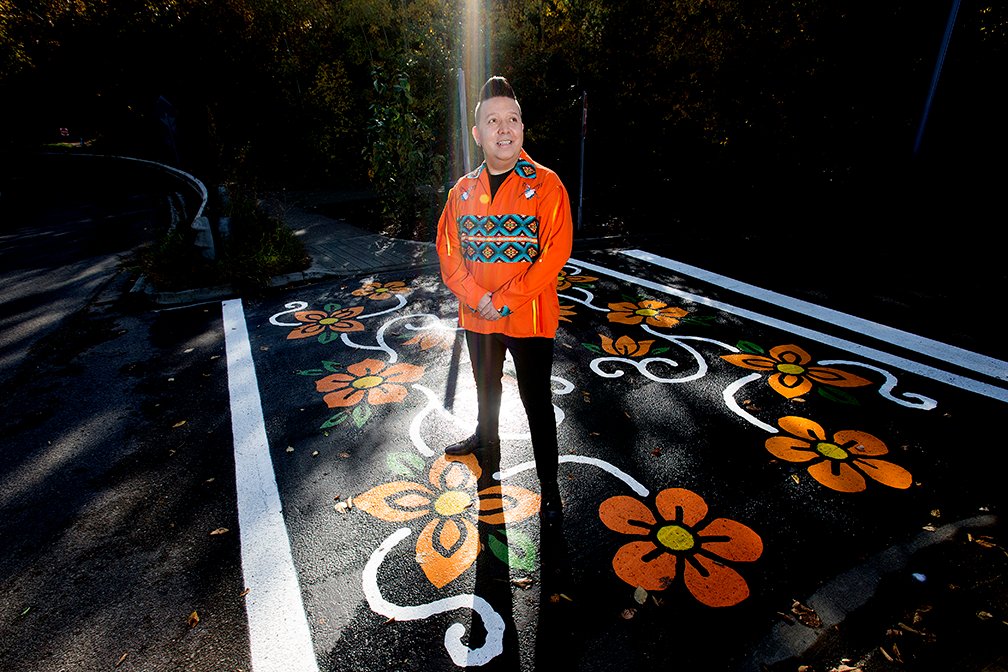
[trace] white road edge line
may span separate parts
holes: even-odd
[[[245,598],[253,672],[319,672],[283,516],[270,453],[256,375],[241,299],[222,301],[235,460],[237,499],[243,578],[248,592]]]
[[[844,327],[849,330],[892,344],[945,361],[993,378],[1008,381],[1008,363],[995,358],[924,337],[765,289],[687,264],[638,249],[620,251],[625,255],[675,271],[792,311]]]
[[[662,284],[646,280],[601,266],[571,258],[570,264],[614,277],[630,283],[679,297],[760,323],[839,348],[854,354],[969,391],[1008,403],[1008,389],[955,374],[837,337],[832,336],[758,313]]]

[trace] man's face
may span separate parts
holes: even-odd
[[[481,102],[479,108],[477,122],[472,131],[475,140],[483,149],[488,169],[495,174],[506,172],[514,167],[519,157],[523,141],[523,127],[520,108],[516,100],[506,97],[493,97]]]

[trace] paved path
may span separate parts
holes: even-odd
[[[996,523],[997,480],[974,465],[993,459],[983,420],[1004,413],[1006,363],[779,295],[642,252],[594,251],[575,256],[561,280],[567,316],[557,347],[556,390],[568,515],[562,547],[564,588],[550,584],[550,540],[521,512],[500,528],[464,510],[421,510],[432,485],[454,495],[469,490],[439,455],[438,447],[466,434],[472,410],[468,366],[451,322],[453,303],[432,268],[370,272],[289,288],[261,300],[224,303],[225,321],[238,389],[264,390],[258,413],[248,393],[231,393],[235,437],[256,437],[251,451],[236,446],[236,466],[250,492],[267,493],[252,510],[273,511],[272,523],[242,524],[247,582],[261,586],[264,601],[248,605],[256,669],[448,670],[477,664],[493,670],[544,669],[542,655],[562,659],[570,670],[666,670],[670,656],[689,669],[752,670],[789,669],[867,605],[892,627],[903,617],[875,599],[916,571],[924,577],[928,549],[940,546],[960,552],[968,530],[979,534]],[[660,585],[629,558],[614,510],[630,505],[662,511],[662,497],[701,498],[732,545],[729,573],[696,557],[681,566],[705,567],[716,579]],[[788,435],[785,417],[813,419],[832,433],[819,439],[844,445],[843,431],[871,443],[879,477],[848,481],[842,469],[811,469],[826,453],[806,462],[766,438]],[[535,494],[521,422],[505,429],[503,454],[464,467],[488,480],[474,489],[510,484],[517,499]],[[771,386],[784,344],[811,353],[799,368],[817,369],[806,392],[789,398]],[[843,656],[875,655],[886,641],[884,626],[867,650],[848,649]],[[803,624],[792,608],[794,599],[811,608],[817,624]],[[330,328],[305,331],[324,314],[339,317]],[[570,594],[574,607],[558,612],[551,597]],[[273,528],[286,529],[292,546],[271,542]],[[466,539],[479,538],[481,551],[471,557],[462,551]],[[648,323],[627,306],[671,318]],[[255,657],[256,641],[283,666]],[[717,648],[684,647],[713,638]],[[971,445],[970,457],[950,448]]]

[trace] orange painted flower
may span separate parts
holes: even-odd
[[[573,310],[574,308],[573,304],[567,305],[561,304],[560,307],[559,320],[564,321],[571,322],[570,317],[576,316],[576,312]]]
[[[912,484],[912,475],[904,468],[878,457],[888,454],[888,448],[881,440],[866,432],[854,430],[840,430],[828,439],[822,426],[811,420],[795,416],[786,416],[777,421],[781,428],[792,436],[773,436],[766,441],[766,449],[776,457],[791,462],[803,463],[810,462],[808,473],[822,485],[841,492],[860,492],[866,489],[865,475],[891,488],[907,489]]]
[[[658,517],[644,503],[630,496],[618,496],[607,499],[600,505],[599,512],[602,522],[612,530],[636,537],[618,550],[612,563],[617,576],[629,585],[651,591],[667,589],[678,577],[694,597],[705,605],[713,607],[734,606],[749,597],[749,588],[742,576],[729,563],[753,562],[762,555],[763,541],[752,529],[738,522],[723,518],[707,519],[708,506],[700,496],[686,489],[671,488],[659,492],[655,500]]]
[[[565,271],[561,270],[558,275],[556,291],[562,291],[568,289],[572,286],[572,283],[590,283],[598,280],[598,277],[586,276],[576,276],[568,275]]]
[[[391,298],[395,294],[403,294],[409,292],[409,288],[401,281],[393,281],[386,283],[373,281],[371,282],[365,282],[362,287],[352,292],[353,296],[365,297],[372,300],[386,300]]]
[[[600,334],[603,350],[611,354],[619,356],[638,357],[642,357],[647,354],[655,341],[651,340],[634,341],[633,339],[625,335],[618,338],[614,344],[611,338],[604,335]]]
[[[414,382],[424,374],[424,367],[403,363],[387,366],[386,362],[375,359],[367,359],[347,367],[347,373],[335,373],[316,381],[316,388],[318,392],[326,393],[323,399],[330,408],[354,406],[366,398],[368,404],[374,405],[403,401],[407,393],[406,387],[398,383]]]
[[[453,329],[431,329],[422,331],[411,339],[404,342],[404,345],[414,345],[419,344],[422,350],[427,350],[435,347],[439,347],[446,350],[452,349],[456,340],[456,331]]]
[[[822,384],[839,387],[853,387],[870,385],[871,381],[851,373],[830,367],[810,366],[811,357],[805,350],[795,345],[780,345],[771,349],[768,356],[749,353],[722,355],[723,359],[737,366],[758,371],[772,371],[768,381],[772,389],[789,399],[804,395],[812,389],[813,381]]]
[[[495,485],[476,493],[477,482],[482,470],[473,454],[459,457],[441,456],[433,462],[428,477],[429,484],[397,481],[380,485],[354,498],[356,507],[382,520],[401,522],[423,519],[427,521],[417,540],[416,559],[427,578],[436,588],[442,588],[471,567],[481,549],[477,522],[492,525],[504,525],[518,522],[535,514],[539,508],[539,496],[526,489],[510,485]]]
[[[643,300],[638,303],[628,302],[609,303],[608,318],[610,322],[635,325],[645,321],[649,325],[657,327],[672,327],[679,323],[679,319],[688,315],[688,311],[678,307],[671,307],[663,302],[652,300]]]
[[[339,332],[355,332],[364,330],[363,324],[357,320],[349,319],[357,316],[363,311],[363,307],[351,307],[343,309],[338,309],[331,312],[320,310],[311,310],[295,312],[294,317],[303,324],[288,334],[287,339],[297,339],[317,336],[328,331]]]

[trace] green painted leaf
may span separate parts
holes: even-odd
[[[335,340],[339,339],[340,335],[339,333],[328,330],[319,335],[318,340],[321,344],[327,344]]]
[[[318,376],[323,375],[327,372],[322,369],[309,369],[307,370],[302,370],[297,372],[298,375],[309,376]]]
[[[329,361],[323,361],[322,364],[326,371],[333,372],[337,372],[343,370],[343,365],[337,362]]]
[[[355,425],[359,428],[365,424],[372,415],[372,410],[371,405],[364,403],[357,405],[352,413],[352,417]]]
[[[330,314],[336,311],[341,309],[341,305],[337,303],[329,303],[324,306],[323,310]]]
[[[655,355],[662,354],[669,351],[671,347],[664,346],[666,347],[660,347],[652,349],[649,353]]]
[[[821,386],[817,388],[819,395],[829,400],[850,405],[860,405],[858,399],[843,389],[829,386]]]
[[[398,475],[406,477],[413,477],[423,473],[425,463],[423,459],[414,453],[402,452],[389,453],[386,457],[386,465],[391,472]]]
[[[497,558],[511,567],[533,572],[537,564],[536,544],[524,533],[513,528],[505,533],[501,530],[496,530],[487,535],[488,546]]]
[[[321,425],[319,429],[327,429],[337,425],[343,422],[347,419],[348,415],[345,411],[340,411],[339,413],[333,416],[326,421]]]
[[[601,354],[603,352],[600,346],[594,344],[586,343],[581,344],[587,349],[597,354]]]
[[[749,341],[739,341],[736,345],[737,348],[743,352],[754,354],[765,354],[765,350],[757,344]]]

